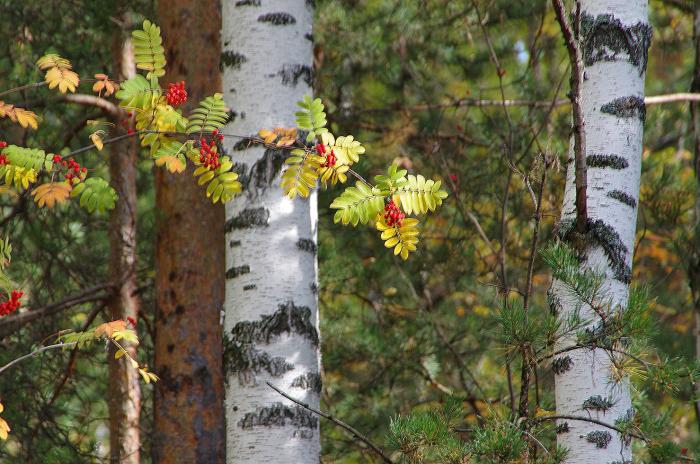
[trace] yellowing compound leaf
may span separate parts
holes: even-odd
[[[115,82],[111,81],[106,74],[99,73],[94,75],[97,80],[94,84],[92,90],[99,95],[102,96],[103,90],[105,97],[109,96],[119,90],[119,85]]]
[[[100,130],[90,135],[90,138],[93,143],[98,150],[99,151],[103,150],[104,145],[101,137],[104,133],[105,132]]]
[[[5,440],[7,440],[10,430],[11,430],[8,424],[4,419],[0,418],[0,439]]]
[[[79,83],[79,75],[73,71],[70,62],[56,54],[48,54],[38,59],[37,64],[41,70],[46,70],[45,80],[50,89],[58,88],[61,93],[67,93],[67,91],[75,92],[76,88]]]
[[[37,116],[34,112],[21,108],[17,108],[13,105],[0,101],[0,118],[8,117],[13,122],[20,124],[24,128],[30,127],[37,130],[38,124],[38,120]]]
[[[40,185],[34,189],[31,193],[39,207],[48,206],[46,207],[51,208],[56,204],[65,202],[68,198],[72,189],[71,185],[67,182],[51,182]]]
[[[169,172],[174,173],[180,173],[184,172],[186,167],[185,162],[177,156],[173,155],[166,155],[155,158],[155,164],[160,167],[164,165]]]
[[[122,331],[126,329],[126,321],[122,320],[116,320],[104,323],[100,325],[95,328],[94,333],[95,337],[98,337],[104,334],[107,337],[111,338],[114,332],[118,331]]]

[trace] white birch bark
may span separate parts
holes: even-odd
[[[588,186],[587,190],[588,222],[587,259],[582,265],[605,273],[604,288],[612,302],[624,308],[627,303],[635,234],[640,181],[644,111],[643,97],[647,50],[651,37],[646,0],[582,0],[582,29],[579,40],[584,60],[584,77],[581,89],[581,98],[585,122],[586,150],[588,165]],[[568,355],[571,364],[555,374],[557,414],[589,417],[610,424],[632,412],[628,382],[612,382],[609,353],[599,348],[576,350],[559,356],[560,361]],[[618,433],[600,425],[578,420],[559,420],[560,429],[567,425],[569,430],[558,434],[558,444],[570,449],[567,464],[631,463],[631,448]],[[571,223],[575,216],[574,155],[570,154],[564,203],[562,211],[562,224]],[[578,305],[556,281],[552,288],[553,301],[563,319]],[[611,409],[584,409],[584,402],[597,396],[612,401]],[[588,307],[582,307],[582,314],[594,322],[591,327],[601,320]],[[573,339],[561,341],[559,348],[570,345]]]
[[[224,331],[226,376],[227,462],[239,464],[254,463],[318,463],[320,458],[319,422],[317,418],[282,397],[266,385],[268,381],[308,404],[318,407],[320,392],[320,363],[318,329],[316,241],[317,214],[315,193],[308,199],[288,200],[280,189],[281,153],[259,147],[248,147],[246,142],[226,138],[226,149],[239,166],[244,186],[244,192],[227,206],[227,275]],[[252,136],[261,128],[294,127],[296,102],[311,92],[312,52],[312,2],[304,0],[232,0],[223,3],[222,61],[224,94],[227,104],[233,111],[233,120],[224,132]]]

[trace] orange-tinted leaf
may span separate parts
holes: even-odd
[[[121,331],[125,329],[127,324],[125,320],[117,320],[105,323],[100,325],[95,329],[94,333],[97,338],[103,334],[108,337],[111,337],[113,333],[117,331]]]
[[[72,189],[71,185],[67,182],[51,182],[40,185],[34,189],[31,193],[39,207],[47,206],[48,208],[52,208],[57,203],[64,203],[68,198]]]

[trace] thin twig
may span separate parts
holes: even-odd
[[[266,382],[268,386],[287,399],[309,411],[322,417],[328,420],[349,432],[358,440],[370,447],[386,464],[393,464],[393,462],[381,449],[356,429],[331,415],[325,413],[310,406],[306,403],[300,401],[292,397],[269,382]]]
[[[71,342],[67,343],[60,343],[52,345],[48,345],[37,349],[27,354],[15,359],[1,367],[0,368],[0,374],[11,367],[25,360],[36,356],[46,351],[55,349],[64,348],[75,346],[78,342]]]

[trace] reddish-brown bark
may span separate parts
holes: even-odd
[[[137,286],[136,265],[136,166],[139,151],[137,140],[129,139],[119,143],[111,144],[109,151],[109,164],[111,184],[120,195],[110,218],[110,278],[114,288],[114,294],[110,302],[110,315],[112,319],[138,318],[139,302],[135,292]],[[111,345],[109,353],[109,376],[108,403],[110,419],[110,462],[121,464],[138,464],[140,460],[140,428],[139,424],[141,404],[140,377],[137,370],[132,367],[125,357],[114,359],[115,348]],[[130,41],[118,33],[114,42],[113,53],[115,61],[115,74],[121,79],[129,78],[136,73]],[[136,359],[136,345],[125,344],[125,348]],[[114,120],[116,127],[120,127],[119,121]]]
[[[170,174],[159,168],[156,173],[158,224],[156,259],[157,275],[156,280],[157,306],[155,352],[155,370],[161,378],[156,387],[155,408],[154,462],[163,464],[182,463],[223,463],[225,450],[224,385],[222,354],[222,334],[220,320],[224,296],[225,253],[224,244],[224,209],[222,205],[213,205],[193,178],[190,170],[183,174]],[[161,80],[163,88],[169,83],[184,80],[190,97],[185,109],[190,110],[204,97],[221,90],[219,63],[221,49],[219,36],[221,26],[220,3],[215,0],[169,0],[159,2],[158,11],[166,52],[168,74]]]

